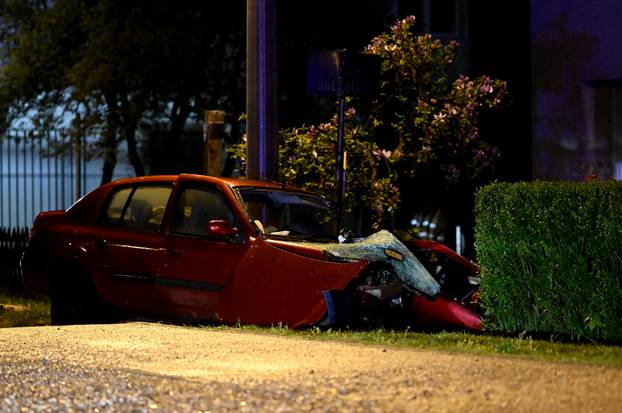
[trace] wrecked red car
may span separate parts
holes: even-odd
[[[338,242],[331,204],[324,198],[296,188],[258,181],[224,179],[198,175],[182,174],[173,176],[153,176],[118,180],[95,189],[65,211],[42,212],[36,217],[28,244],[21,261],[23,282],[29,292],[51,296],[53,324],[114,321],[121,315],[200,322],[270,325],[280,324],[295,328],[307,326],[426,325],[481,329],[481,319],[475,306],[478,292],[477,267],[441,244],[428,241],[414,241],[407,246],[386,230],[352,242]]]

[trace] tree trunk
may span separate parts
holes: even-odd
[[[122,97],[122,117],[123,121],[122,130],[125,139],[127,143],[128,157],[134,169],[136,176],[145,176],[145,171],[144,166],[138,154],[136,136],[136,132],[138,121],[136,117],[131,115],[131,110],[127,95],[125,93]]]
[[[104,132],[104,159],[101,183],[102,185],[111,181],[113,176],[114,170],[117,160],[117,138],[118,122],[116,94],[109,93],[104,96],[108,107],[107,122]]]
[[[144,166],[138,154],[137,148],[136,135],[136,124],[134,121],[133,126],[129,126],[125,127],[125,138],[127,143],[128,155],[130,162],[134,168],[136,176],[145,176],[145,171]]]
[[[101,183],[102,185],[111,181],[112,179],[117,159],[116,152],[116,132],[114,128],[107,124],[104,139],[104,160],[102,174],[102,178]]]
[[[187,95],[183,94],[178,96],[175,101],[171,113],[171,117],[170,128],[166,143],[166,153],[169,157],[168,168],[167,167],[169,173],[177,173],[182,172],[182,166],[179,161],[179,145],[186,121],[190,111],[189,108]]]

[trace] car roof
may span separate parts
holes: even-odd
[[[271,181],[240,179],[224,177],[217,177],[205,175],[184,173],[175,175],[150,175],[138,177],[124,178],[120,178],[111,183],[117,185],[156,182],[174,182],[181,178],[183,180],[196,180],[215,183],[220,182],[235,188],[254,188],[293,191],[315,195],[318,195],[295,186]]]

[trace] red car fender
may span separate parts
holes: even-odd
[[[279,323],[294,328],[315,324],[326,314],[327,308],[322,292],[328,290],[342,290],[368,265],[367,261],[347,262],[334,262],[322,259],[316,259],[294,253],[273,245],[262,238],[251,237],[249,248],[237,267],[233,276],[225,287],[219,312],[221,320],[227,323],[239,322],[261,325],[273,325]]]
[[[422,296],[413,296],[411,299],[411,306],[418,322],[427,325],[445,325],[470,329],[476,331],[482,331],[482,321],[481,317],[453,300],[438,296],[435,300],[431,300]]]
[[[439,242],[425,239],[419,239],[417,240],[404,242],[411,250],[416,249],[434,251],[444,255],[448,258],[469,269],[474,274],[479,273],[479,268],[475,264],[447,246]]]
[[[465,328],[476,331],[482,331],[482,317],[459,303],[449,298],[444,297],[440,295],[433,301],[421,296],[414,296],[411,300],[411,306],[419,322],[428,325],[447,325],[457,327]],[[443,255],[469,270],[474,275],[478,275],[479,269],[473,262],[458,254],[454,250],[439,242],[431,240],[414,240],[406,243],[410,249],[415,249],[433,251]]]
[[[20,260],[21,274],[22,280],[25,290],[33,294],[50,295],[50,274],[54,274],[53,270],[62,265],[69,263],[82,265],[86,267],[84,260],[85,250],[80,242],[75,242],[77,232],[73,228],[73,224],[69,222],[67,214],[62,210],[41,212],[35,218],[27,245]],[[63,262],[59,261],[57,257],[63,257]],[[40,231],[44,234],[41,236],[36,233]],[[68,234],[63,237],[57,234]]]

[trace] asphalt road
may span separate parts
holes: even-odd
[[[565,412],[619,412],[622,408],[622,369],[560,363],[547,363],[507,357],[489,357],[306,340],[241,331],[221,331],[146,323],[127,323],[115,325],[5,328],[0,330],[0,412],[268,412]]]

